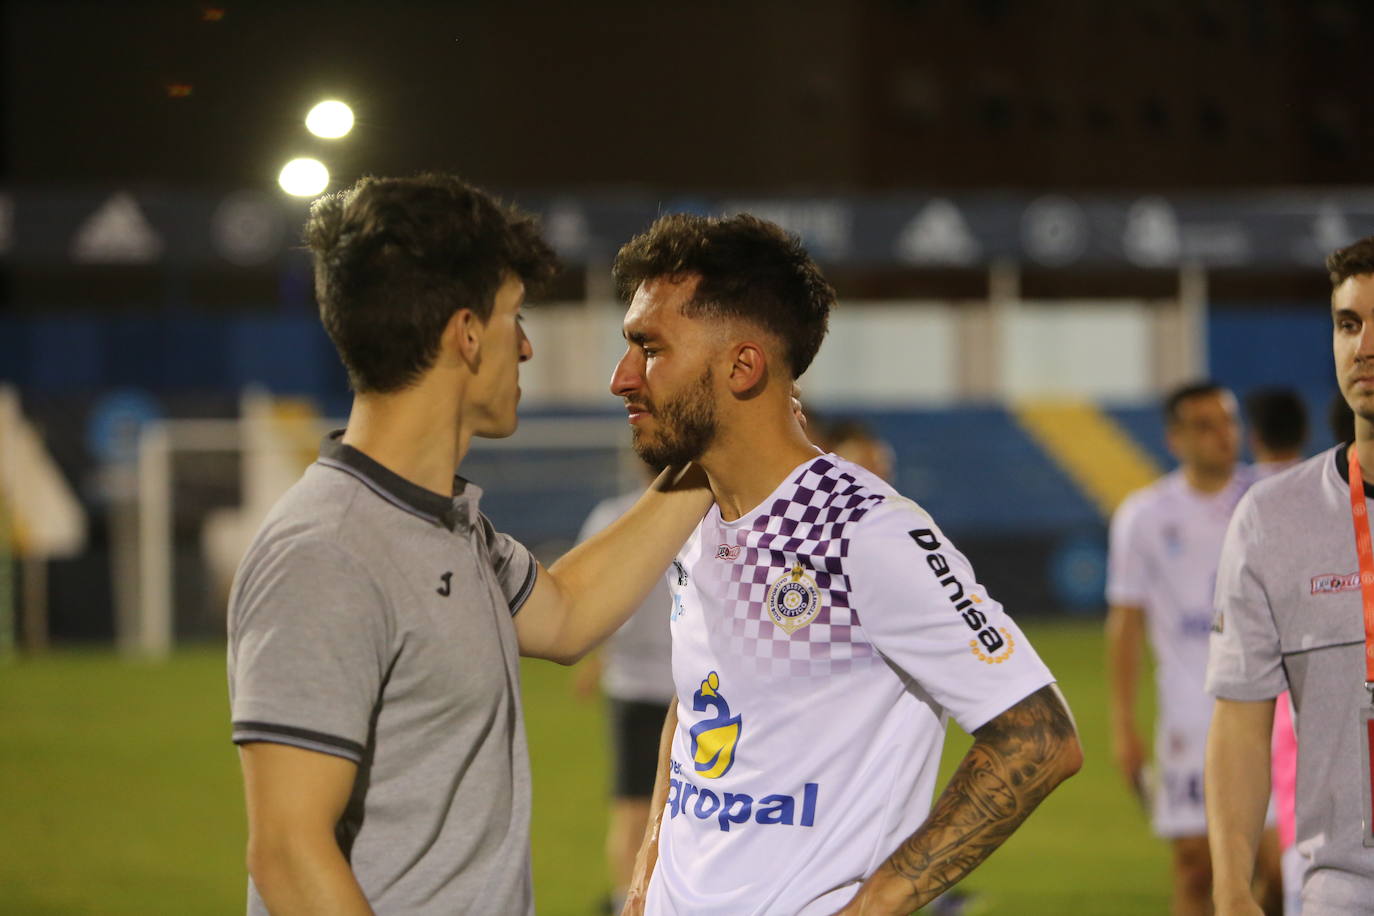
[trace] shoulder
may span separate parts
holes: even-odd
[[[1128,494],[1117,509],[1115,515],[1127,518],[1138,518],[1164,511],[1179,493],[1182,481],[1179,471],[1173,471],[1159,478],[1151,483]]]
[[[243,565],[283,556],[301,557],[358,559],[351,544],[357,531],[367,531],[372,526],[350,523],[358,491],[356,481],[316,464],[274,504],[259,529],[244,556]]]
[[[893,498],[899,498],[895,490],[879,478],[862,468],[832,454],[817,457],[794,474],[791,486],[775,500],[768,514],[814,522],[842,525],[859,521],[869,512]]]
[[[1325,450],[1293,466],[1263,478],[1250,487],[1246,494],[1246,500],[1258,507],[1266,507],[1295,498],[1310,499],[1312,492],[1319,487],[1324,476],[1330,471],[1336,458],[1336,452],[1343,446],[1337,446]]]
[[[371,582],[374,551],[367,549],[366,541],[375,536],[375,526],[357,516],[356,506],[362,486],[350,477],[317,464],[308,468],[305,475],[282,496],[269,512],[244,554],[239,566],[238,581],[242,587],[254,586],[260,589],[291,582],[326,576],[332,581]]]

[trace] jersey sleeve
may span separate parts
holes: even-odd
[[[1142,508],[1138,496],[1127,499],[1114,514],[1110,523],[1106,596],[1107,604],[1119,606],[1143,607],[1148,593],[1149,574],[1147,556],[1144,546]]]
[[[509,535],[496,531],[491,522],[483,513],[478,516],[488,556],[512,615],[516,614],[528,599],[534,588],[538,572],[538,564],[529,550]]]
[[[880,507],[858,523],[845,567],[861,627],[877,650],[971,733],[1054,679],[1018,626],[977,581],[970,565],[927,514],[910,501]]]
[[[1258,518],[1257,504],[1251,492],[1243,498],[1231,519],[1223,545],[1217,576],[1213,625],[1210,638],[1206,685],[1207,692],[1220,698],[1253,701],[1273,698],[1288,688],[1282,661],[1280,640],[1267,591],[1255,563],[1263,548],[1260,541],[1263,529]]]
[[[229,606],[229,682],[234,743],[269,742],[295,746],[361,762],[385,670],[389,664],[388,605],[369,574],[341,549],[323,541],[286,542],[262,558],[247,561]]]

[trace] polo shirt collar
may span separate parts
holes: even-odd
[[[401,509],[434,524],[443,526],[451,531],[472,526],[476,521],[481,489],[458,475],[454,478],[454,496],[450,498],[422,487],[402,477],[359,450],[342,442],[343,428],[328,433],[321,442],[318,463],[340,470],[353,476],[384,499]]]
[[[1337,471],[1341,478],[1349,486],[1349,474],[1347,453],[1351,443],[1345,443],[1335,449],[1335,462]],[[1374,499],[1374,484],[1365,473],[1363,467],[1361,468],[1366,498]]]

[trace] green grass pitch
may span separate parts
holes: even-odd
[[[0,911],[18,914],[235,913],[244,908],[244,822],[236,755],[229,742],[223,652],[207,648],[182,650],[166,665],[130,664],[105,651],[65,651],[0,667]],[[1088,758],[1084,770],[1051,797],[1017,835],[964,883],[979,899],[971,912],[982,914],[1156,914],[1167,910],[1167,855],[1109,764],[1100,626],[1026,620],[1030,638],[1059,677],[1078,720]],[[536,902],[541,915],[588,916],[604,893],[605,726],[600,704],[575,698],[570,670],[538,662],[524,665],[524,687],[534,779],[533,847]],[[952,726],[945,757],[946,772],[967,746],[968,738]]]

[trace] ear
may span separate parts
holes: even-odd
[[[1166,449],[1169,454],[1177,460],[1181,460],[1180,455],[1178,432],[1172,424],[1166,423],[1164,434]]]
[[[769,375],[768,357],[764,347],[759,343],[747,340],[736,345],[733,349],[733,355],[728,375],[728,384],[732,393],[738,396],[751,396],[758,393],[766,385]]]
[[[440,359],[451,365],[465,365],[475,373],[480,366],[485,326],[471,309],[464,308],[455,311],[449,320],[441,336]]]

